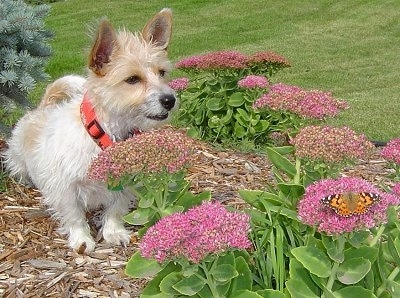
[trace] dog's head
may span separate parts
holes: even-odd
[[[172,65],[168,59],[167,50],[171,35],[172,23],[172,14],[170,9],[163,9],[146,24],[141,33],[133,33],[123,30],[116,32],[107,20],[101,21],[96,34],[94,43],[89,56],[89,66],[90,74],[87,81],[88,94],[100,116],[106,122],[112,134],[118,138],[126,138],[129,131],[136,129],[145,131],[159,126],[167,122],[171,117],[171,112],[178,108],[178,102],[174,92],[167,84],[168,75],[172,69]]]

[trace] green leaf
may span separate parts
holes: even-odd
[[[129,259],[125,269],[125,274],[132,277],[136,278],[140,278],[149,277],[153,276],[163,269],[166,266],[160,264],[154,259],[143,258],[138,250],[137,252],[133,254],[131,258]]]
[[[277,195],[270,193],[258,190],[239,190],[239,194],[242,199],[252,206],[262,211],[266,211],[263,204],[262,205],[261,200],[267,199],[270,197],[277,201],[281,200],[280,199]]]
[[[196,205],[200,204],[204,201],[209,201],[211,198],[211,191],[207,190],[209,191],[204,191],[200,193],[195,195],[192,193],[188,191],[184,194],[176,201],[176,205],[179,205],[184,207],[184,211]]]
[[[368,272],[370,271],[371,267],[371,263],[368,259],[362,258],[353,258],[355,259],[345,260],[339,267],[337,273],[337,277],[340,282],[347,285],[354,284],[358,282],[365,277]]]
[[[154,196],[150,194],[151,195],[146,195],[141,198],[138,203],[138,207],[141,208],[148,208],[153,205],[154,201]]]
[[[245,99],[242,93],[236,92],[231,95],[228,100],[228,105],[234,107],[239,107],[244,104],[245,100]]]
[[[264,296],[262,296],[257,293],[250,290],[242,290],[228,296],[230,298],[261,298]]]
[[[242,256],[235,258],[236,268],[237,272],[238,270],[238,276],[232,280],[229,292],[232,294],[236,293],[241,290],[251,290],[252,286],[252,279],[251,272],[247,263],[244,258]]]
[[[177,296],[172,295],[168,295],[160,291],[160,286],[159,288],[160,283],[166,276],[172,272],[180,271],[180,267],[172,262],[170,262],[165,268],[160,271],[157,275],[148,282],[146,286],[143,290],[141,295],[139,296],[142,298],[172,298]]]
[[[338,249],[338,248],[335,242],[333,241],[331,236],[322,236],[322,242],[326,250],[329,257],[336,262],[341,263],[343,262],[344,258],[344,254],[343,250]]]
[[[249,122],[250,120],[250,118],[247,111],[241,108],[237,108],[239,109],[236,109],[236,111],[244,121]]]
[[[265,290],[260,290],[256,292],[259,295],[264,298],[285,298],[285,294],[277,290],[269,289],[263,289]]]
[[[210,272],[214,279],[219,282],[226,282],[238,276],[238,271],[232,265],[228,264],[221,264],[216,267]]]
[[[376,261],[378,254],[379,251],[377,247],[363,246],[361,247],[354,248],[352,247],[344,251],[345,260],[349,260],[355,258],[362,258],[360,257],[367,259],[372,263]]]
[[[137,209],[128,214],[123,217],[123,220],[129,224],[134,225],[143,225],[149,222],[151,218],[155,215],[156,211],[149,208],[144,209],[140,208]]]
[[[293,200],[294,199],[299,199],[305,192],[304,186],[300,184],[288,183],[278,183],[277,185],[279,189],[284,195],[289,197]]]
[[[211,110],[212,111],[217,111],[223,109],[225,106],[225,102],[224,98],[211,98],[207,101],[206,105],[207,109]]]
[[[180,293],[184,295],[191,296],[196,294],[204,287],[205,283],[205,281],[196,275],[195,274],[185,278],[173,285],[173,288]]]
[[[182,274],[179,272],[171,272],[171,273],[164,277],[160,283],[159,286],[161,292],[166,294],[175,295],[179,295],[179,292],[173,288],[174,285],[182,279]]]
[[[246,135],[246,131],[244,127],[242,126],[237,122],[236,122],[234,126],[234,133],[237,138],[241,138],[245,136]]]
[[[335,297],[340,298],[353,298],[357,297],[368,298],[376,298],[376,297],[373,292],[364,288],[360,286],[348,286],[334,292]]]
[[[330,261],[328,257],[324,252],[319,249],[315,247],[309,246],[303,246],[292,249],[291,252],[300,263],[308,270],[313,274],[323,278],[329,277],[331,272],[331,265]]]
[[[229,123],[232,119],[233,111],[232,109],[228,109],[226,112],[226,113],[221,119],[221,123],[225,125]]]
[[[303,265],[297,260],[295,258],[291,258],[290,260],[289,267],[289,275],[291,279],[294,279],[299,281],[305,284],[306,287],[312,291],[312,292],[317,294],[320,291],[318,287],[311,277],[307,269],[305,269]]]
[[[400,265],[400,241],[399,237],[396,237],[393,241],[393,237],[388,237],[388,249],[390,253],[397,265]]]
[[[352,237],[349,238],[348,241],[351,245],[358,248],[358,247],[362,246],[365,242],[370,236],[370,231],[357,231],[353,233]]]
[[[254,127],[254,128],[256,131],[258,133],[266,131],[270,125],[270,122],[266,120],[260,120]]]
[[[306,284],[300,280],[291,278],[286,283],[286,287],[292,298],[319,298],[320,296],[315,294],[312,290],[308,288]]]
[[[273,163],[276,168],[281,170],[288,174],[291,179],[295,176],[297,172],[295,166],[285,157],[280,154],[274,149],[270,147],[267,147],[266,150],[269,160]]]

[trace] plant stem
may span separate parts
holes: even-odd
[[[397,276],[400,271],[400,269],[399,267],[395,267],[391,273],[386,280],[385,279],[379,288],[378,288],[376,292],[376,296],[378,297],[385,291],[387,283],[388,280],[392,281]]]
[[[215,298],[223,298],[223,296],[220,296],[220,295],[216,287],[216,285],[210,273],[210,271],[205,264],[201,263],[200,262],[199,266],[203,271],[205,275],[206,279],[206,283],[208,286],[212,294],[212,297]],[[214,264],[216,261],[216,259],[211,267],[212,270]]]
[[[296,158],[295,164],[296,172],[295,176],[294,177],[294,182],[295,184],[299,184],[300,183],[301,169],[301,162],[299,158]]]
[[[331,273],[328,280],[326,287],[329,290],[331,290],[333,285],[336,278],[337,271],[340,264],[339,262],[334,261],[334,264],[332,268]],[[337,240],[334,242],[336,242],[337,250],[341,252],[343,252],[346,240],[343,236],[339,236]]]
[[[378,241],[382,235],[384,231],[385,227],[384,225],[381,225],[378,230],[376,235],[372,240],[370,243],[370,245],[371,247],[376,245]]]

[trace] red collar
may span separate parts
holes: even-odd
[[[103,150],[110,146],[113,142],[109,135],[104,131],[99,122],[93,107],[86,92],[80,107],[80,113],[82,122],[84,126],[88,133],[98,145],[102,150]],[[141,131],[137,129],[133,129],[131,132],[132,135],[137,135],[141,133]]]
[[[89,134],[102,150],[103,150],[112,144],[113,142],[108,134],[105,133],[99,122],[93,107],[88,97],[87,93],[85,92],[83,100],[81,104],[80,111],[81,119],[84,126]]]

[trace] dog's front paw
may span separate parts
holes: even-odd
[[[112,221],[108,220],[104,225],[103,230],[103,236],[104,240],[108,243],[120,245],[125,246],[130,242],[130,235],[129,231],[126,230],[122,224],[122,223]]]
[[[75,230],[75,232],[70,234],[69,237],[69,246],[76,251],[81,254],[88,254],[94,251],[95,247],[95,242],[92,237],[83,231]]]

